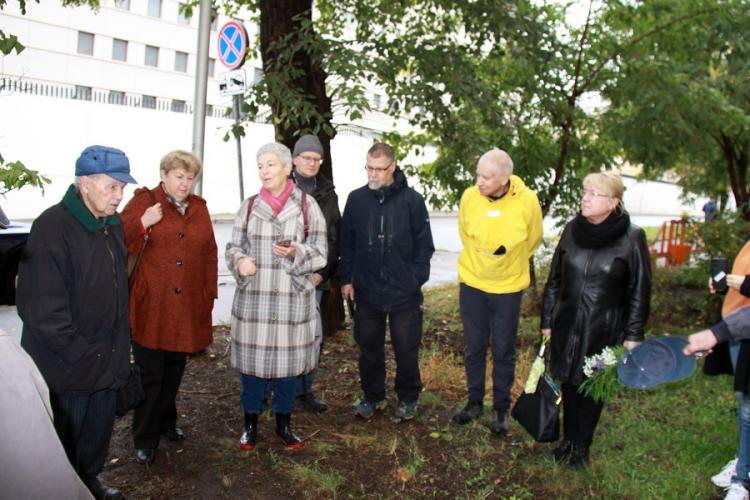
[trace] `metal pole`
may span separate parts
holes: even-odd
[[[244,201],[245,198],[244,193],[243,168],[242,159],[241,142],[241,138],[238,134],[236,137],[239,183],[240,202]],[[236,125],[240,125],[240,107],[242,100],[242,95],[233,95],[233,115]]]
[[[193,136],[192,151],[203,162],[204,150],[206,105],[209,43],[212,5],[212,0],[200,0],[199,21],[194,101],[193,116]],[[202,173],[194,182],[194,193],[202,196]]]

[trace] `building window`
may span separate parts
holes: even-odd
[[[187,72],[188,60],[188,54],[184,52],[176,51],[175,56],[175,65],[174,67],[175,71],[183,72]]]
[[[76,85],[73,97],[73,99],[84,100],[92,100],[92,87]]]
[[[119,91],[109,91],[108,98],[108,103],[112,104],[123,105],[126,103],[126,99],[125,92]]]
[[[162,4],[161,0],[148,0],[148,15],[154,17],[161,17],[161,10]]]
[[[115,7],[121,9],[125,10],[129,10],[130,8],[130,0],[115,0],[114,5],[115,3]]]
[[[179,100],[173,99],[171,102],[171,111],[176,112],[185,113],[186,103],[184,100]]]
[[[156,107],[156,97],[154,96],[143,95],[142,98],[141,102],[141,106],[144,108],[155,109]]]
[[[212,31],[216,31],[217,29],[218,19],[218,15],[214,14],[213,16],[212,14],[212,20],[210,26],[210,30]]]
[[[213,105],[207,104],[205,109],[206,113],[205,113],[207,117],[212,117],[213,115],[214,109]]]
[[[213,58],[209,58],[208,63],[208,77],[210,78],[214,78],[215,76],[215,59]]]
[[[159,48],[153,46],[147,45],[145,48],[145,65],[149,66],[158,67]]]
[[[77,52],[80,54],[89,55],[93,55],[94,34],[85,32],[78,31],[78,45]]]
[[[375,93],[373,97],[373,106],[375,110],[379,110],[381,109],[382,101],[382,97],[379,93]]]
[[[112,58],[113,60],[126,61],[127,59],[127,52],[128,42],[124,40],[118,39],[113,39],[113,47]]]
[[[255,85],[256,85],[262,80],[263,76],[263,72],[262,70],[258,68],[254,68],[253,83]]]
[[[186,25],[190,25],[190,23],[191,17],[186,17],[184,13],[182,11],[178,10],[178,15],[177,20],[178,24]]]

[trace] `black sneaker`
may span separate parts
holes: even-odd
[[[454,422],[460,425],[464,425],[468,423],[472,420],[478,419],[482,415],[483,411],[483,402],[473,402],[469,401],[466,405],[461,411],[455,414],[452,418],[453,422]]]

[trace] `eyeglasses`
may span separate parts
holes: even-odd
[[[319,164],[323,162],[323,158],[318,158],[302,155],[298,156],[303,160],[309,163],[312,163]]]
[[[588,190],[584,189],[582,192],[582,198],[588,196],[596,198],[597,197],[612,198],[612,196],[592,190]]]
[[[390,163],[388,166],[384,168],[376,167],[372,167],[368,165],[365,165],[364,168],[368,173],[382,173],[386,171],[391,167]]]

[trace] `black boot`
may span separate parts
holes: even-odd
[[[507,416],[507,411],[505,410],[493,409],[493,420],[490,428],[492,433],[498,436],[502,436],[507,434],[509,426]]]
[[[121,491],[100,482],[98,478],[94,476],[94,478],[83,481],[96,500],[101,500],[105,499],[110,500],[119,500],[125,498]]]
[[[276,413],[276,433],[284,445],[288,449],[295,449],[303,447],[303,440],[294,434],[290,427],[291,414]]]
[[[253,413],[244,413],[244,431],[240,439],[239,444],[240,448],[246,450],[251,450],[255,448],[257,439],[257,425],[258,415]]]
[[[564,439],[552,452],[553,459],[557,462],[563,462],[568,460],[572,452],[572,442],[568,439]]]
[[[308,410],[312,412],[318,413],[325,412],[328,407],[326,402],[320,399],[316,398],[312,392],[307,392],[302,394],[298,395],[296,399],[299,404]]]
[[[582,442],[572,442],[571,451],[568,461],[568,463],[571,468],[579,469],[588,465],[589,459],[589,444]]]
[[[482,415],[483,409],[483,402],[473,402],[469,401],[463,409],[452,417],[453,422],[462,425],[469,423],[472,420],[478,419]]]

